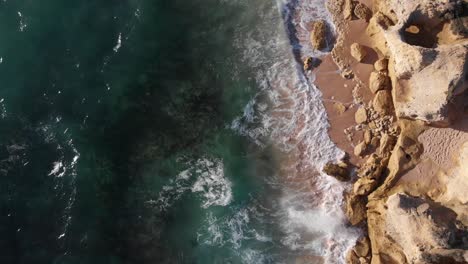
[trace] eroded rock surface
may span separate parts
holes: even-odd
[[[466,230],[459,229],[456,225],[456,214],[448,208],[437,205],[430,201],[427,201],[421,198],[413,197],[403,194],[394,194],[388,198],[387,203],[386,225],[385,226],[386,232],[403,250],[409,263],[433,263],[432,260],[437,259],[437,254],[435,250],[451,250],[454,255],[458,255],[453,250],[462,250],[468,246],[468,241],[463,241],[468,234]],[[449,253],[445,257],[450,258]],[[447,258],[447,263],[451,263]],[[464,261],[468,261],[467,257]]]
[[[464,92],[468,88],[467,77],[468,40],[460,28],[460,15],[455,11],[464,3],[457,1],[427,0],[423,1],[403,0],[388,1],[388,10],[392,10],[398,19],[396,26],[379,25],[387,44],[381,51],[388,52],[393,62],[393,82],[396,114],[400,117],[416,119],[438,124],[446,124],[450,123],[449,112],[449,105],[454,96]]]

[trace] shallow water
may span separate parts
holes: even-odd
[[[352,243],[358,232],[345,226],[339,203],[344,186],[316,172],[323,163],[343,154],[328,140],[326,117],[318,91],[303,74],[296,59],[298,52],[314,53],[297,38],[291,28],[305,27],[316,17],[328,19],[323,2],[307,2],[259,0],[204,0],[46,1],[4,0],[0,2],[0,217],[0,263],[297,263],[342,262],[344,252]],[[293,17],[304,10],[303,21],[297,22]]]

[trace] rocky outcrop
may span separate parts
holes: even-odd
[[[366,216],[366,209],[367,211],[366,204],[367,202],[365,197],[364,196],[358,195],[351,193],[349,193],[345,195],[345,213],[349,221],[352,225],[357,225],[361,223],[365,220]]]
[[[391,86],[391,84],[389,76],[385,73],[381,71],[376,71],[371,73],[369,81],[369,87],[372,92],[374,94],[381,90],[389,90]],[[379,64],[377,67],[382,68],[384,67]]]
[[[468,138],[468,126],[458,126],[450,132],[438,133],[444,129],[450,129],[461,118],[468,119],[468,63],[468,2],[459,0],[397,0],[373,1],[372,11],[366,18],[362,3],[344,0],[338,0],[344,12],[339,14],[342,29],[353,28],[353,24],[362,25],[363,21],[347,22],[354,17],[349,13],[352,9],[355,17],[369,21],[366,33],[373,39],[371,44],[365,38],[359,38],[360,43],[365,43],[368,53],[373,47],[380,59],[374,62],[374,70],[369,79],[369,91],[364,90],[361,100],[356,100],[355,105],[360,105],[355,115],[354,136],[361,137],[353,140],[357,172],[357,178],[352,188],[345,196],[345,211],[351,225],[366,225],[370,243],[370,250],[357,245],[347,253],[347,263],[397,264],[468,263],[468,199],[464,193],[468,187],[468,143],[464,135]],[[356,73],[352,78],[365,88],[367,82],[359,79],[364,73],[356,69],[365,65],[348,62],[347,69]],[[362,59],[355,51],[351,55],[358,61]],[[370,53],[369,58],[374,59],[375,53]],[[456,119],[451,117],[453,113],[457,114]],[[450,164],[444,167],[438,163]],[[445,161],[454,157],[455,161]],[[348,136],[349,128],[344,132]],[[425,141],[419,139],[424,135]],[[441,124],[449,127],[441,128]]]
[[[436,124],[449,124],[449,105],[455,96],[465,91],[468,87],[466,78],[467,74],[468,42],[467,38],[460,35],[455,29],[456,19],[447,19],[462,1],[426,1],[399,0],[389,2],[388,10],[393,10],[399,22],[394,26],[383,26],[378,23],[379,30],[375,29],[371,30],[375,33],[381,31],[386,42],[386,46],[381,48],[381,52],[387,52],[393,62],[393,79],[395,106],[396,113],[399,117],[417,119]]]
[[[387,209],[385,221],[385,230],[389,237],[395,241],[403,250],[409,263],[434,263],[433,260],[439,258],[440,254],[436,250],[449,250],[453,252],[445,252],[445,257],[448,258],[446,263],[452,263],[450,255],[454,255],[455,258],[459,258],[459,251],[468,246],[468,241],[465,241],[468,231],[459,229],[456,225],[456,214],[448,208],[439,206],[430,201],[402,194],[394,194],[388,198],[386,203]],[[467,255],[463,257],[465,262],[468,261],[468,251],[464,251],[462,255]],[[456,253],[452,251],[458,249]]]
[[[350,174],[348,166],[344,163],[337,164],[333,163],[328,163],[324,166],[323,171],[324,173],[333,177],[340,181],[348,181],[350,178]]]

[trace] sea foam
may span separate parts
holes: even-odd
[[[294,251],[305,255],[309,254],[323,257],[326,263],[344,263],[344,254],[354,243],[359,234],[358,230],[346,227],[346,219],[342,210],[343,192],[349,186],[320,173],[324,163],[342,158],[344,154],[330,139],[328,135],[329,125],[326,112],[323,105],[321,92],[312,84],[313,76],[304,75],[299,55],[320,56],[327,53],[314,51],[308,44],[308,26],[315,20],[322,19],[328,21],[333,30],[330,17],[325,7],[325,0],[320,1],[277,1],[278,10],[283,19],[276,24],[272,23],[278,15],[273,11],[261,13],[261,19],[266,21],[261,30],[255,30],[239,34],[237,46],[245,50],[244,59],[252,68],[256,69],[256,80],[262,90],[245,106],[244,115],[234,120],[230,127],[259,145],[272,144],[283,153],[278,176],[269,180],[272,185],[281,186],[282,194],[278,199],[278,207],[275,214],[280,220],[280,226],[285,234],[281,241],[283,245]],[[284,29],[278,32],[275,27]]]

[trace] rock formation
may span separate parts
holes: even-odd
[[[365,47],[357,43],[353,43],[350,47],[350,52],[353,57],[359,62],[362,62],[366,56],[367,54],[367,50],[366,52]]]
[[[332,51],[333,59],[342,72],[350,72],[345,77],[358,83],[357,87],[369,88],[364,94],[353,91],[355,115],[354,136],[350,150],[356,161],[357,177],[345,195],[344,210],[351,225],[365,227],[370,243],[368,247],[357,242],[355,247],[346,254],[346,263],[397,264],[423,264],[468,263],[468,166],[468,48],[468,2],[460,0],[396,0],[374,1],[370,9],[361,2],[349,0],[336,0],[337,5],[331,5],[339,33],[353,39],[339,42],[336,50]],[[369,76],[359,71],[363,65],[339,56],[346,47],[342,44],[355,42],[364,43],[369,54],[372,48],[380,59],[374,60],[373,71]],[[369,21],[365,32],[370,38],[371,45],[361,37],[354,39],[347,29],[365,22],[351,20],[357,18]],[[359,52],[351,52],[352,57],[360,62]],[[346,136],[352,134],[348,127],[345,131]]]
[[[313,24],[312,29],[310,35],[310,40],[313,48],[319,50],[324,50],[327,46],[327,25],[325,21],[321,20],[317,21]]]
[[[387,12],[393,11],[398,19],[397,25],[391,26],[377,24],[386,42],[386,47],[381,47],[381,51],[388,54],[393,62],[392,80],[394,88],[395,109],[398,117],[416,119],[436,124],[449,124],[449,105],[455,96],[464,92],[468,87],[466,78],[467,74],[468,40],[455,25],[460,23],[458,19],[453,18],[458,5],[462,5],[461,1],[423,1],[401,0],[388,1],[389,5],[382,11]]]
[[[337,179],[341,181],[345,181],[349,180],[350,177],[347,165],[344,163],[336,164],[332,163],[328,163],[324,166],[323,171],[324,173],[328,175],[332,176]]]

